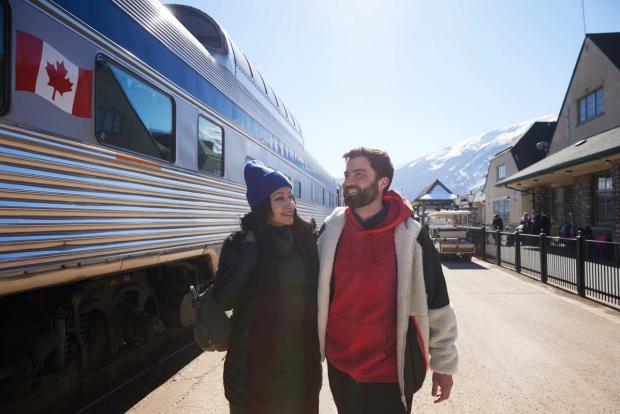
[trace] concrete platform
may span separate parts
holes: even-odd
[[[449,263],[444,266],[451,297],[459,317],[461,364],[450,401],[433,405],[429,380],[414,398],[414,412],[455,413],[620,413],[620,312],[539,284],[524,277],[482,262],[475,261],[471,263]],[[203,353],[181,369],[167,381],[152,391],[130,409],[130,413],[203,413],[224,414],[229,412],[222,385],[223,353]],[[336,412],[325,377],[321,398],[321,414],[332,414]]]

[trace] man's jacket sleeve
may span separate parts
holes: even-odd
[[[458,352],[456,341],[458,334],[456,316],[449,299],[445,278],[443,273],[439,256],[427,231],[422,229],[417,239],[422,248],[423,268],[429,314],[429,342],[430,366],[432,371],[441,373],[452,374],[456,372],[458,367]]]
[[[257,248],[256,243],[250,242],[245,242],[237,243],[232,237],[228,237],[223,244],[214,285],[213,292],[216,303],[224,310],[230,310],[236,305],[242,293],[250,278],[255,262],[256,264]]]

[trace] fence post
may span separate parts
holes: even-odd
[[[496,237],[496,253],[497,265],[501,267],[501,232],[498,228],[495,235]]]
[[[484,225],[482,225],[481,228],[482,239],[481,246],[481,256],[482,260],[485,260],[486,258],[486,240],[487,236],[486,233],[486,229]]]
[[[585,239],[580,229],[577,234],[576,241],[576,274],[577,294],[582,297],[585,297]]]
[[[517,228],[517,230],[515,233],[515,256],[514,254],[515,260],[515,271],[518,273],[522,272],[521,271],[521,251],[520,247],[521,243],[520,238],[520,232]]]
[[[547,266],[547,260],[546,237],[544,231],[541,231],[540,236],[540,264],[541,282],[546,284],[548,279]]]

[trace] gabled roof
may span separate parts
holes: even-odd
[[[616,32],[614,33],[601,33],[589,34],[587,35],[612,62],[620,71],[620,32]]]
[[[446,187],[441,181],[437,179],[432,184],[427,187],[416,197],[414,201],[451,201],[459,197]]]
[[[515,162],[518,172],[541,160],[545,157],[546,152],[536,148],[538,142],[545,142],[549,145],[551,142],[555,128],[557,122],[550,122],[538,121],[533,123],[527,131],[513,140],[510,146],[506,148],[494,155],[493,160],[509,152],[512,156]],[[486,180],[483,188],[486,186]]]
[[[536,148],[538,142],[546,142],[549,147],[555,130],[556,122],[535,122],[526,133],[521,136],[519,140],[515,142],[511,151],[513,157],[518,170],[520,171],[541,160],[545,157],[546,153]]]
[[[560,116],[565,105],[571,85],[572,85],[575,74],[583,53],[587,39],[590,38],[597,46],[612,62],[620,71],[620,67],[618,59],[620,58],[618,49],[620,48],[620,32],[611,32],[607,33],[592,33],[586,34],[581,46],[579,55],[576,62],[567,88],[566,89],[565,95],[561,105],[559,115]],[[555,135],[555,129],[557,126],[557,122],[554,130],[553,135]]]

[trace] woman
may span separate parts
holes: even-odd
[[[226,397],[229,401],[231,414],[318,414],[318,395],[321,385],[321,371],[317,329],[317,300],[318,258],[313,224],[307,223],[298,216],[290,182],[286,176],[254,160],[246,164],[244,173],[247,189],[246,196],[252,210],[241,219],[241,231],[230,235],[223,245],[213,293],[217,303],[226,310],[233,309],[231,340],[229,345],[224,368],[224,384]]]

